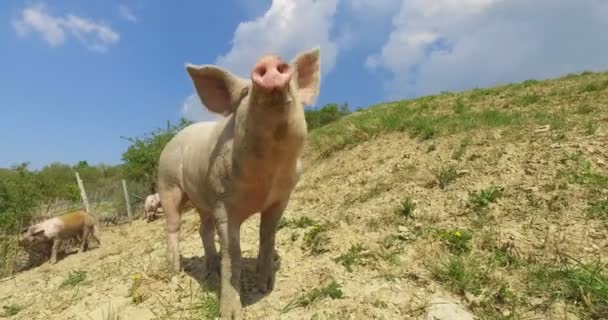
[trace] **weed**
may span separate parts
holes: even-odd
[[[462,229],[454,229],[452,230],[447,230],[442,232],[441,236],[450,253],[458,255],[470,252],[471,250],[470,242],[472,238],[472,234],[471,231]]]
[[[528,87],[532,85],[538,84],[539,82],[540,81],[533,79],[529,79],[531,80],[527,80],[522,83],[522,84],[524,87]]]
[[[3,311],[3,317],[8,317],[13,316],[17,314],[22,310],[25,308],[21,306],[16,304],[12,304],[10,305],[4,306],[2,307]]]
[[[416,205],[410,197],[406,197],[401,203],[400,207],[397,210],[397,214],[401,217],[402,217],[406,219],[410,219],[414,217],[414,213],[416,206]]]
[[[436,172],[436,178],[441,189],[446,189],[448,185],[457,179],[458,175],[455,167],[453,166],[448,166],[441,168],[437,174]]]
[[[291,301],[283,308],[283,312],[285,312],[295,308],[302,307],[306,307],[310,305],[319,300],[327,298],[336,299],[341,299],[343,295],[340,285],[336,281],[332,281],[331,283],[324,287],[320,288],[316,288],[301,296]]]
[[[493,185],[489,187],[481,190],[477,192],[469,192],[469,205],[474,211],[478,212],[487,207],[492,203],[496,202],[496,200],[502,196],[503,188],[499,187]]]
[[[73,287],[83,283],[86,279],[87,273],[86,275],[86,271],[77,270],[75,271],[71,271],[66,278],[62,283],[59,288],[69,287]]]
[[[343,254],[333,260],[338,263],[339,263],[345,267],[348,272],[352,272],[352,265],[363,265],[375,258],[374,255],[368,252],[364,252],[367,250],[360,244],[351,246],[347,253]]]

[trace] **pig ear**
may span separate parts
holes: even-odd
[[[237,106],[243,90],[246,86],[245,82],[229,72],[216,66],[208,65],[197,66],[190,64],[186,64],[186,69],[193,82],[196,91],[203,104],[212,112],[226,116],[235,110]]]
[[[304,105],[309,105],[313,104],[319,92],[320,78],[320,48],[315,48],[311,50],[300,54],[293,60],[292,64],[294,65],[296,72],[296,77],[298,88],[298,94],[300,99]]]

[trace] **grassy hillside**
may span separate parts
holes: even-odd
[[[244,263],[243,284],[246,317],[251,319],[288,318],[309,319],[422,319],[431,298],[439,295],[457,301],[482,319],[608,319],[608,171],[608,73],[586,73],[545,81],[530,81],[488,89],[480,89],[381,104],[311,131],[305,157],[305,173],[291,200],[277,237],[277,279],[274,291],[263,297],[253,289],[258,240],[258,215],[245,223],[242,233]],[[5,312],[15,319],[65,319],[75,316],[112,320],[117,313],[124,319],[206,319],[218,313],[217,281],[207,279],[195,213],[186,214],[180,244],[186,273],[171,279],[164,270],[164,219],[148,224],[140,222],[102,230],[102,246],[87,253],[71,255],[53,266],[47,265],[21,273],[9,281],[0,282],[0,296]]]

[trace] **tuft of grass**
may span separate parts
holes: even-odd
[[[2,306],[2,308],[3,312],[2,317],[8,317],[16,315],[22,310],[24,309],[24,307],[16,304],[9,304],[11,305]]]
[[[526,106],[540,102],[542,100],[540,96],[536,94],[525,94],[525,95],[518,97],[516,97],[513,101],[514,104],[521,106]]]
[[[589,83],[583,86],[580,90],[580,93],[601,91],[607,88],[608,88],[608,80],[604,80],[606,81],[599,82],[595,82]]]
[[[477,192],[469,192],[469,205],[474,211],[478,212],[487,207],[492,203],[496,202],[502,195],[503,189],[499,187],[493,185]]]
[[[529,272],[527,276],[528,289],[531,293],[543,296],[548,296],[550,302],[558,299],[562,299],[573,304],[579,308],[585,315],[594,319],[604,319],[608,318],[608,276],[604,266],[599,263],[585,264],[578,261],[571,263],[567,261],[555,262],[557,263],[535,265]]]
[[[355,244],[357,245],[352,245],[350,249],[345,253],[334,259],[335,262],[339,263],[345,267],[348,272],[353,272],[352,265],[364,265],[375,258],[373,254],[366,252],[366,248],[360,244]]]
[[[455,228],[457,229],[443,231],[440,235],[449,252],[456,255],[467,253],[471,252],[471,246],[472,232],[469,230]]]
[[[598,124],[596,121],[590,120],[586,122],[585,121],[584,128],[585,134],[589,135],[593,135],[597,131],[598,125]]]
[[[327,229],[327,225],[315,225],[305,232],[302,247],[303,250],[308,250],[311,254],[316,255],[329,251],[326,247],[329,240],[325,233]]]
[[[213,293],[207,292],[203,295],[201,300],[198,304],[193,307],[197,312],[200,319],[216,319],[220,318],[220,301],[217,295]]]
[[[534,79],[530,79],[525,81],[521,84],[525,87],[528,87],[539,83],[539,81]]]
[[[577,114],[581,114],[585,115],[590,114],[596,111],[596,108],[588,104],[583,104],[585,105],[580,105],[575,109],[574,113]]]
[[[608,176],[603,175],[600,173],[596,172],[592,169],[591,164],[588,160],[577,158],[579,159],[562,159],[563,164],[569,160],[574,160],[576,161],[575,165],[571,165],[566,169],[560,171],[559,174],[563,177],[570,182],[582,185],[593,186],[603,188],[608,187]]]
[[[415,202],[409,197],[406,197],[401,203],[400,207],[397,210],[397,214],[401,217],[405,218],[406,219],[410,219],[414,217],[414,213],[416,206]]]
[[[462,100],[463,99],[457,99],[455,103],[453,108],[455,113],[458,114],[463,114],[469,111],[470,110],[470,106],[466,105]]]
[[[324,287],[312,289],[312,290],[297,298],[292,300],[283,308],[283,312],[284,312],[300,307],[305,307],[309,306],[315,302],[326,298],[330,298],[335,300],[343,298],[343,293],[340,285],[336,281],[332,281],[331,283]]]
[[[603,219],[608,221],[608,198],[600,200],[598,200],[593,202],[589,204],[589,207],[585,210],[588,217],[596,219]]]
[[[120,320],[121,318],[119,313],[113,308],[111,304],[110,304],[106,310],[102,310],[102,319],[105,320]]]
[[[433,275],[440,281],[445,283],[453,290],[463,295],[468,292],[477,295],[481,292],[481,267],[479,262],[475,259],[450,255],[448,258],[441,261],[436,265],[429,266],[429,268]]]
[[[74,270],[76,271],[70,271],[68,275],[65,280],[61,283],[60,288],[69,287],[73,287],[83,283],[86,279],[87,274],[86,271],[78,270]]]
[[[440,188],[442,189],[446,189],[449,184],[450,184],[457,179],[458,175],[455,167],[453,166],[448,166],[441,168],[436,174],[436,178]]]

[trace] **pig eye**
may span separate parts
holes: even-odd
[[[249,91],[249,87],[244,87],[246,88],[243,88],[240,95],[240,99],[242,99],[246,96],[248,95]]]

